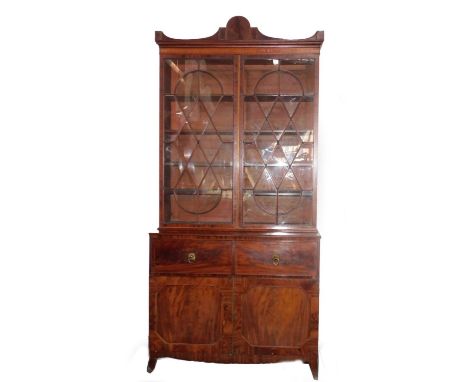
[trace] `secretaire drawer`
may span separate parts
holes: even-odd
[[[317,277],[319,265],[318,254],[318,241],[314,240],[290,241],[237,241],[235,246],[236,256],[236,274],[243,275],[301,276]]]
[[[232,242],[224,240],[200,240],[182,239],[176,238],[171,238],[153,239],[151,243],[151,272],[177,272],[190,274],[196,273],[219,274],[230,274],[232,270]]]

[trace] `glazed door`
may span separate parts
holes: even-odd
[[[316,357],[318,334],[318,284],[308,278],[264,278],[238,277],[235,282],[235,310],[234,357],[238,362],[251,362],[255,360],[259,362],[272,362],[279,358],[284,359],[301,359],[309,363]]]
[[[163,201],[161,208],[161,222],[164,224],[233,223],[233,173],[234,105],[235,99],[233,90],[234,74],[234,60],[232,56],[218,58],[214,57],[196,58],[162,58],[161,94],[163,127],[161,137],[163,148],[161,162]]]
[[[226,362],[231,356],[232,350],[232,277],[172,276],[158,275],[150,280],[150,352],[160,357],[171,356],[183,359]]]
[[[260,224],[275,225],[314,225],[315,183],[314,165],[315,123],[317,105],[314,101],[315,93],[315,81],[317,70],[314,59],[257,58],[245,57],[243,61],[242,83],[243,121],[242,147],[243,159],[243,171],[242,194],[243,198],[242,221],[244,225]]]

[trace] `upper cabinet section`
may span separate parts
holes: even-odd
[[[323,40],[323,31],[307,39],[289,40],[268,37],[251,27],[246,18],[236,16],[211,37],[189,40],[180,40],[167,37],[161,32],[156,32],[156,40],[160,46],[161,146],[160,166],[161,182],[160,225],[166,227],[202,227],[222,225],[222,229],[289,230],[315,231],[316,221],[316,200],[317,136],[319,51]]]

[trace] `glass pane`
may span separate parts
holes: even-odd
[[[172,222],[189,223],[199,223],[203,222],[210,223],[222,223],[226,222],[225,214],[229,214],[232,209],[232,191],[223,191],[220,198],[219,195],[202,195],[198,196],[194,194],[192,195],[166,195],[170,205],[171,216]],[[196,208],[200,211],[198,215],[194,215],[193,209],[194,203],[201,206]],[[214,205],[214,209],[210,211],[210,210]]]
[[[207,223],[232,222],[233,102],[233,60],[229,58],[209,58],[201,59],[175,58],[164,61],[164,193],[165,221],[183,223]]]
[[[257,195],[257,197],[254,197],[253,191],[244,191],[243,200],[243,219],[244,223],[252,224],[254,223],[275,224],[276,220],[275,213],[271,213],[270,211],[275,210],[276,200],[276,196],[261,195]]]
[[[302,93],[307,96],[313,95],[315,84],[315,80],[314,73],[315,69],[314,64],[314,59],[280,59],[271,58],[269,59],[245,59],[244,91],[246,95],[251,95],[255,94],[260,95],[270,95],[274,94],[287,95],[294,95]]]
[[[298,202],[298,208],[293,208],[297,205],[293,200],[292,202],[293,197],[285,198],[279,200],[280,208],[286,210],[291,208],[290,213],[283,213],[279,215],[278,220],[278,224],[295,224],[312,225],[312,193],[304,193],[300,198],[300,202]]]
[[[243,224],[312,224],[313,156],[313,99],[315,64],[313,59],[249,59],[244,59],[244,121],[243,144],[244,157],[243,180]]]

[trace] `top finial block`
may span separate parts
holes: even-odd
[[[225,29],[225,40],[247,40],[252,39],[252,29],[258,29],[256,28],[251,28],[250,23],[245,17],[241,16],[233,16],[228,22]]]

